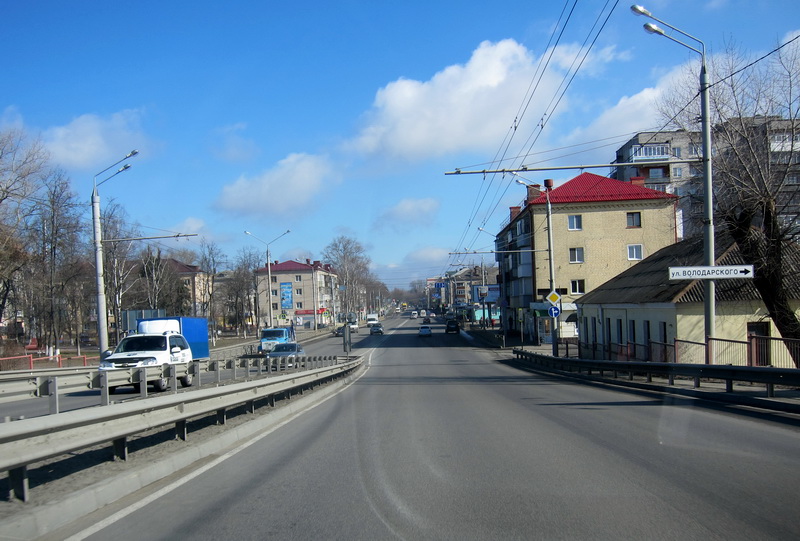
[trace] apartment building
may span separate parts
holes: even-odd
[[[618,180],[640,184],[647,188],[677,196],[676,217],[676,232],[678,240],[702,233],[703,200],[702,140],[700,132],[681,130],[674,131],[642,132],[634,136],[616,151],[615,163],[620,164],[634,163],[639,165],[620,165],[608,176]]]
[[[575,300],[654,252],[677,241],[675,216],[677,196],[630,182],[625,182],[589,173],[583,173],[549,191],[542,191],[540,185],[529,185],[523,206],[511,207],[509,223],[496,235],[496,258],[499,265],[500,303],[504,330],[520,332],[543,342],[550,342],[553,337],[553,320],[547,312],[552,303],[544,299],[554,290],[560,297],[559,336],[566,337],[577,333],[577,318]],[[552,247],[548,245],[548,208],[552,225]],[[550,283],[551,270],[555,283]]]
[[[293,260],[282,262],[275,261],[268,267],[256,269],[256,276],[258,307],[258,320],[262,326],[283,326],[294,325],[300,327],[316,328],[320,325],[332,325],[339,310],[337,291],[339,286],[337,274],[330,265],[307,259],[303,262]],[[271,311],[273,321],[268,320]]]

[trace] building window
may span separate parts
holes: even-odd
[[[584,263],[584,248],[579,247],[577,248],[570,248],[569,251],[570,263]]]
[[[272,303],[272,307],[273,311],[277,311],[278,309],[278,303]]]
[[[298,309],[303,309],[303,303],[301,302],[296,302],[296,304],[295,308]]]
[[[302,275],[296,275],[295,278],[295,282],[301,282],[302,280]]]
[[[789,185],[800,185],[800,174],[796,173],[788,173],[786,179],[786,184]]]
[[[627,212],[627,228],[641,228],[641,212]]]
[[[574,295],[583,294],[585,293],[585,280],[571,280],[571,286],[570,293]]]
[[[273,283],[277,283],[277,276],[271,276],[271,282]]]
[[[692,156],[700,156],[702,153],[702,149],[701,145],[695,144],[690,144],[689,147],[689,155]]]
[[[295,290],[295,294],[298,295],[303,295],[303,291],[302,288],[296,288]]]
[[[582,215],[568,215],[568,230],[582,230]]]
[[[681,157],[681,147],[673,147],[673,153],[674,157],[679,158]]]
[[[642,252],[643,252],[641,244],[636,244],[627,246],[628,252],[628,260],[642,260]]]
[[[660,179],[664,178],[664,172],[662,168],[653,168],[649,170],[649,178],[652,179]]]
[[[278,291],[277,289],[273,289],[272,291],[271,289],[271,296],[278,296]]]
[[[673,170],[673,176],[677,178],[683,177],[682,176],[682,167],[674,167]]]

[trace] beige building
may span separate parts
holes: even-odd
[[[577,331],[576,301],[596,287],[660,249],[676,242],[675,209],[676,196],[650,189],[639,184],[619,181],[590,173],[583,173],[547,193],[542,192],[539,185],[529,185],[526,199],[522,207],[512,207],[509,222],[496,237],[496,257],[499,264],[500,302],[504,329],[518,331],[547,343],[551,341],[553,320],[548,313],[551,303],[545,299],[554,290],[560,295],[558,320],[561,337],[575,336]],[[552,263],[548,255],[548,196],[550,201],[552,226]],[[555,281],[550,285],[551,262]]]
[[[304,262],[297,261],[273,262],[269,268],[265,267],[256,270],[258,320],[261,327],[294,325],[298,327],[316,328],[320,325],[332,325],[339,310],[338,295],[338,277],[330,265],[308,259]],[[271,311],[273,321],[268,320]]]
[[[683,239],[702,231],[703,201],[703,172],[701,164],[702,150],[701,133],[696,131],[676,130],[674,131],[642,132],[637,134],[616,151],[615,163],[636,165],[618,165],[609,177],[619,180],[642,184],[648,188],[677,196],[676,215],[676,234],[678,239]]]
[[[704,286],[701,280],[669,280],[669,266],[703,266],[703,238],[695,237],[661,250],[577,300],[580,331],[580,354],[582,358],[661,361],[674,361],[678,355],[680,362],[705,363],[705,347],[692,347],[706,344],[704,316]],[[793,366],[783,341],[773,339],[781,337],[750,279],[716,279],[715,345],[709,350],[709,363]],[[744,263],[736,245],[728,236],[718,234],[716,240],[717,256],[715,265],[740,265]],[[800,314],[800,274],[787,272],[787,286],[795,313]],[[796,250],[791,254],[786,251],[787,265],[794,266],[800,264],[800,255]],[[770,338],[758,341],[759,347],[741,348],[741,342],[755,343],[754,337]],[[683,350],[674,349],[676,339],[683,343]],[[746,351],[748,359],[742,360],[742,351]]]

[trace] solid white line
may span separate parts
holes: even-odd
[[[372,354],[375,348],[368,353],[368,359],[365,369],[350,383],[334,393],[272,427],[264,432],[214,460],[202,466],[183,477],[147,496],[120,511],[113,514],[72,536],[64,541],[80,541],[96,533],[167,494],[252,445],[293,420],[327,401],[347,389],[367,372],[371,365]]]

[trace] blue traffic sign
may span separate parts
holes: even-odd
[[[556,318],[560,315],[561,309],[557,306],[552,306],[548,308],[548,313],[551,317]]]

